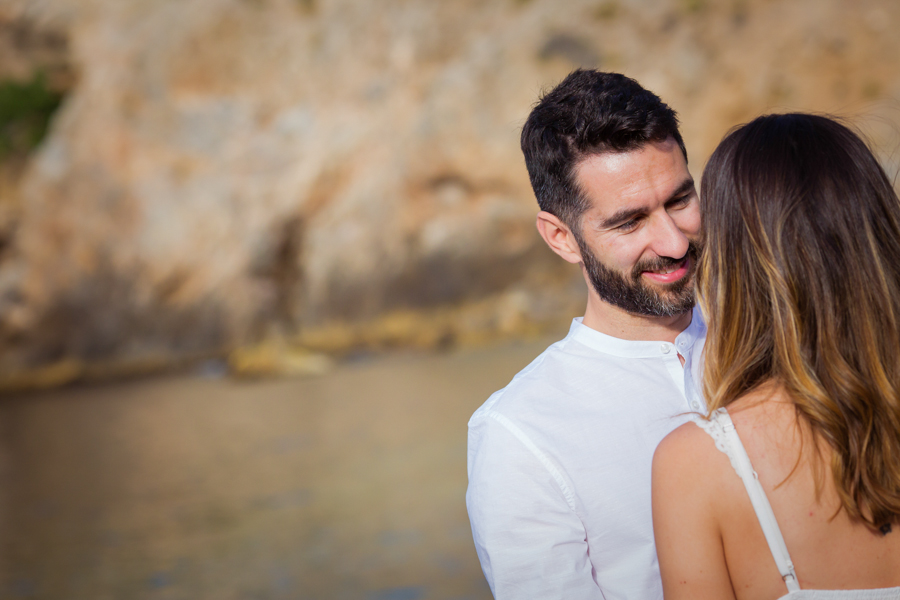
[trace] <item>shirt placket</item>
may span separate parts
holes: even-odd
[[[693,349],[693,338],[683,333],[677,337],[674,344],[666,342],[661,343],[659,349],[666,367],[675,384],[681,392],[688,411],[699,412],[705,410],[705,405],[702,401],[695,387],[692,375]],[[679,354],[686,360],[683,366],[678,358]]]
[[[668,342],[661,342],[659,350],[667,370],[681,393],[683,398],[690,404],[690,402],[687,396],[685,383],[684,370],[678,357],[679,353],[676,348],[676,345]]]

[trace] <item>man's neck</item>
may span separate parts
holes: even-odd
[[[689,310],[684,313],[669,317],[657,317],[636,315],[603,301],[591,294],[589,297],[583,321],[584,325],[610,336],[625,340],[640,341],[665,341],[674,343],[676,337],[691,324],[693,311]]]

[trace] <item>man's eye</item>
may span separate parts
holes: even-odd
[[[638,219],[632,219],[618,226],[616,229],[623,232],[627,232],[632,230],[636,227],[638,223]]]
[[[675,207],[682,206],[686,204],[691,200],[692,194],[687,194],[675,199],[671,202],[671,206]]]

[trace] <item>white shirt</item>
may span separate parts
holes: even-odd
[[[669,432],[689,419],[689,413],[707,410],[699,392],[700,359],[707,328],[695,307],[691,325],[672,342],[626,341],[599,333],[575,319],[566,338],[550,346],[503,389],[493,394],[469,421],[467,505],[478,556],[495,599],[644,599],[663,598],[651,521],[651,461],[656,446]],[[683,368],[677,355],[686,357]]]

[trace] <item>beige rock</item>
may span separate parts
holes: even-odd
[[[230,353],[228,362],[231,372],[239,377],[294,376],[319,375],[329,371],[333,366],[333,359],[323,354],[310,352],[302,348],[293,347],[280,340],[270,339],[254,346],[236,348]]]
[[[518,148],[518,132],[537,95],[579,64],[626,72],[663,96],[680,113],[695,176],[726,129],[765,111],[793,109],[835,112],[852,116],[866,130],[892,174],[898,172],[900,113],[900,5],[887,1],[796,0],[588,1],[521,0],[434,2],[411,0],[369,3],[346,0],[2,0],[0,18],[64,36],[72,88],[47,137],[1,203],[12,216],[8,245],[0,257],[0,375],[72,358],[87,364],[216,353],[274,338],[335,337],[318,345],[342,352],[352,345],[440,345],[452,329],[454,343],[566,319],[576,314],[583,288],[578,274],[545,249],[533,229],[535,205]],[[10,77],[28,57],[0,63]],[[435,314],[450,315],[470,323],[449,325]]]

